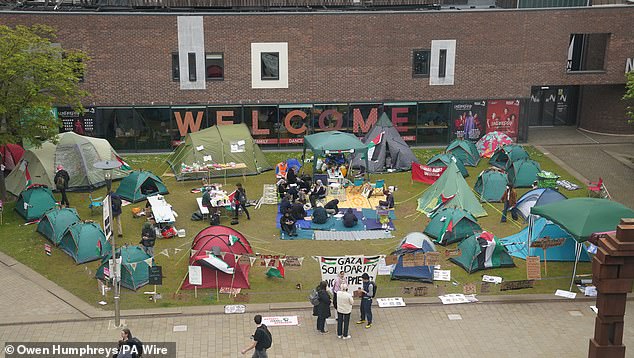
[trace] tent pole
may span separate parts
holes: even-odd
[[[530,244],[533,230],[534,218],[532,214],[529,214],[529,218],[528,216],[529,221],[528,226],[527,241],[526,246],[527,244],[527,257],[530,256],[531,252],[530,251]]]
[[[578,242],[576,242],[576,249],[575,253],[576,253],[574,266],[573,268],[573,272],[570,285],[569,291],[573,292],[572,291],[572,288],[574,283],[574,279],[576,275],[576,271],[578,262],[580,257],[581,249],[581,244]]]

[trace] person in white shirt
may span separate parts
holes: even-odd
[[[338,317],[337,326],[337,332],[338,338],[346,339],[350,339],[351,337],[348,333],[350,316],[352,311],[353,301],[354,301],[352,295],[348,291],[348,286],[345,282],[340,285],[340,289],[337,293],[337,313]]]

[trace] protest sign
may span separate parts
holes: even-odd
[[[362,274],[367,273],[372,281],[376,280],[378,272],[379,260],[383,255],[368,256],[360,255],[353,255],[349,256],[315,256],[319,264],[322,280],[327,281],[329,287],[333,287],[334,280],[338,273],[343,271],[347,279],[347,283],[349,287],[349,291],[354,291],[362,287]]]

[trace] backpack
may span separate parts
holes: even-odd
[[[210,215],[210,225],[220,225],[220,214],[216,213],[214,213]]]
[[[55,179],[55,184],[57,189],[60,190],[64,189],[65,187],[65,179],[63,175],[57,175],[57,176]]]
[[[137,354],[132,354],[132,357],[141,357],[143,353],[143,344],[138,338],[134,337],[132,337],[129,341],[129,345],[132,345],[136,347]]]
[[[265,335],[268,339],[267,341],[263,342],[262,343],[263,348],[268,349],[272,346],[272,336],[270,332],[266,326],[264,325],[263,325],[257,329],[260,330],[264,331]]]
[[[192,214],[191,219],[193,221],[199,221],[203,220],[203,216],[201,212],[199,211],[197,211]]]
[[[377,285],[375,281],[370,281],[370,283],[373,287],[373,294],[372,298],[376,297],[377,293],[377,289],[378,289]]]
[[[319,300],[319,295],[316,289],[313,289],[313,290],[308,297],[310,302],[313,306],[315,306],[319,305],[320,301]]]

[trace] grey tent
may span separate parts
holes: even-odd
[[[385,172],[389,169],[401,171],[411,170],[412,162],[418,161],[408,145],[403,139],[388,117],[384,112],[379,119],[363,139],[363,143],[369,146],[368,161],[368,166],[367,171],[371,173],[376,173]],[[356,154],[352,162],[353,167],[360,167],[365,166],[365,162],[361,154]]]

